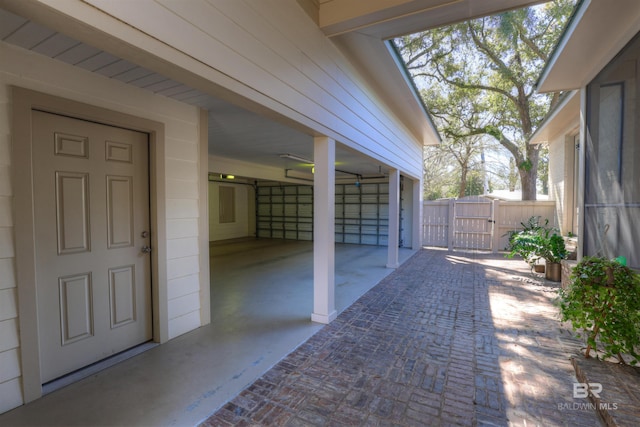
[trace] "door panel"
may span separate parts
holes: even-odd
[[[151,298],[150,255],[141,251],[141,247],[150,245],[149,226],[148,136],[142,133],[37,111],[33,111],[33,144],[37,298],[38,302],[38,328],[42,383],[46,382],[151,339]]]
[[[91,274],[89,273],[79,275],[59,278],[58,283],[59,287],[60,307],[60,317],[62,336],[61,344],[66,345],[93,335],[93,306]]]
[[[134,216],[133,205],[133,184],[132,177],[121,177],[107,176],[107,196],[106,200],[107,204],[108,248],[128,247],[133,246],[134,242],[133,231],[134,230],[133,223]]]
[[[83,252],[88,252],[90,248],[89,223],[89,174],[85,173],[61,172],[56,170],[55,177],[56,212],[57,218],[57,243],[59,255]]]
[[[135,321],[135,297],[136,293],[135,272],[135,265],[131,265],[109,269],[110,304],[111,310],[111,328],[116,328]]]

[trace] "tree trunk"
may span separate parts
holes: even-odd
[[[527,144],[526,149],[526,160],[523,164],[519,165],[518,171],[521,179],[522,195],[522,200],[530,200],[534,201],[537,200],[537,178],[539,158],[540,145]]]
[[[529,170],[519,169],[520,178],[521,182],[522,194],[521,200],[530,200],[535,201],[537,198],[536,179],[537,171],[531,169]]]
[[[463,198],[465,197],[466,189],[467,178],[468,172],[468,168],[464,166],[461,169],[461,178],[458,198]]]

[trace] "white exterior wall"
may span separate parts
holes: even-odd
[[[559,225],[563,234],[567,233],[564,229],[566,214],[565,199],[566,191],[572,189],[566,189],[565,180],[565,135],[557,135],[549,145],[549,200],[555,201],[556,205],[557,224]]]
[[[255,224],[255,220],[251,221],[255,215],[254,209],[256,204],[251,203],[251,198],[256,196],[254,190],[248,185],[228,183],[210,182],[209,185],[209,241],[213,241],[245,237],[254,235],[255,231],[251,229],[251,224]],[[226,186],[235,188],[235,223],[219,223],[219,186]]]
[[[233,101],[239,100],[267,108],[296,123],[364,153],[419,180],[422,173],[422,144],[395,117],[393,112],[384,105],[331,40],[326,37],[295,0],[240,0],[221,2],[198,2],[138,0],[134,2],[117,2],[106,0],[66,1],[42,0],[54,8],[109,33],[134,46],[161,57],[217,85],[208,85],[209,91]],[[88,8],[87,2],[97,8]],[[140,32],[131,31],[136,27]]]
[[[20,165],[11,165],[11,86],[17,86],[164,123],[165,127],[166,211],[167,258],[165,262],[168,298],[168,339],[200,326],[200,253],[198,241],[201,196],[199,196],[199,169],[206,166],[206,159],[201,158],[199,146],[199,109],[82,70],[0,42],[0,166],[0,413],[22,404],[22,391],[20,377],[17,291],[15,250],[13,230],[14,218],[11,178],[11,169]]]
[[[2,82],[4,76],[0,73],[0,413],[22,404],[22,396],[20,379],[19,346],[17,300],[17,285],[15,267],[15,249],[13,231],[14,221],[12,200],[11,169],[11,148],[10,121],[11,114],[9,88]],[[5,63],[3,55],[3,60],[1,64]]]
[[[571,124],[551,138],[549,142],[549,200],[554,200],[556,203],[557,223],[563,236],[570,232],[574,232],[573,227],[573,222],[575,203],[573,200],[574,182],[574,158],[568,154],[574,149],[574,136],[577,131],[578,123],[571,123]]]

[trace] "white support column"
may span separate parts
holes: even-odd
[[[391,169],[389,172],[389,213],[388,236],[388,258],[386,268],[397,268],[399,265],[399,255],[398,251],[399,241],[399,224],[400,194],[400,174],[398,169]]]
[[[314,142],[314,230],[313,234],[314,238],[313,250],[314,264],[314,289],[313,312],[311,316],[312,321],[327,324],[337,317],[337,313],[335,309],[335,177],[335,141],[327,137],[315,137]]]
[[[413,180],[413,226],[412,245],[412,249],[419,250],[422,246],[424,232],[423,209],[423,180]]]
[[[448,208],[448,232],[447,230],[448,236],[447,240],[448,242],[448,251],[452,251],[454,246],[455,232],[455,199],[449,199]]]
[[[585,227],[585,197],[586,159],[586,148],[590,145],[591,139],[586,125],[587,109],[587,95],[586,86],[583,86],[580,91],[580,122],[579,158],[579,176],[577,205],[578,213],[578,237],[577,260],[581,261],[584,255]]]

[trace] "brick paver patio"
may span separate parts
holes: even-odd
[[[574,399],[572,394],[575,374],[569,358],[578,354],[581,344],[559,323],[553,302],[557,285],[532,277],[525,262],[488,254],[422,250],[343,313],[204,422],[204,426],[500,426],[602,426],[599,416],[586,405],[588,399]]]

